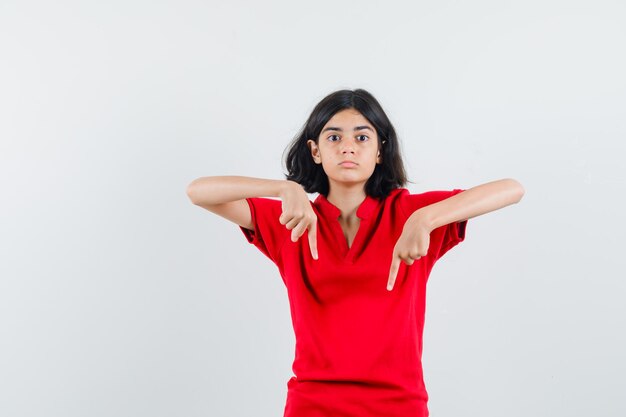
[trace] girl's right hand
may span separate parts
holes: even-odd
[[[308,239],[313,259],[317,260],[318,258],[316,235],[317,223],[317,218],[307,194],[304,190],[301,185],[293,181],[286,180],[285,185],[279,195],[282,201],[282,213],[279,218],[279,222],[287,227],[287,229],[292,230],[291,239],[295,243],[303,234],[306,229],[308,232]]]

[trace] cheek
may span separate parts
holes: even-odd
[[[325,173],[328,174],[333,168],[333,163],[331,163],[328,159],[324,159],[326,160],[323,160],[321,165]]]

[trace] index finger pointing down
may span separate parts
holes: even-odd
[[[308,232],[308,239],[311,252],[313,259],[318,260],[317,242],[316,237],[316,223],[314,223],[309,227]]]
[[[392,260],[387,286],[387,290],[391,291],[394,285],[400,265],[401,259],[398,257],[394,257]]]

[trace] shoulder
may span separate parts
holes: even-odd
[[[405,188],[396,188],[391,190],[388,195],[384,197],[382,206],[384,206],[386,210],[397,211],[399,210],[405,212],[407,206],[406,202],[408,197],[411,195],[409,190]]]
[[[388,195],[384,197],[384,201],[394,201],[403,197],[410,194],[409,190],[405,188],[395,188],[390,191]]]
[[[391,190],[388,195],[384,199],[385,204],[392,204],[396,203],[400,201],[404,201],[412,195],[410,191],[406,188],[396,188]]]

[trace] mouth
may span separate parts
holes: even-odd
[[[355,162],[351,161],[344,161],[340,163],[339,164],[339,165],[344,166],[354,166],[359,165]]]

